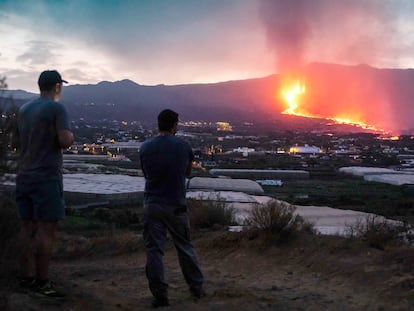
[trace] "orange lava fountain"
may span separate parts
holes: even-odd
[[[297,111],[299,107],[298,98],[306,92],[306,86],[298,80],[297,79],[296,83],[288,87],[284,88],[282,88],[281,92],[282,96],[289,107],[282,112],[283,114],[298,115],[304,115]]]

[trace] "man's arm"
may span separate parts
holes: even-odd
[[[190,177],[192,172],[192,161],[189,161],[188,165],[186,169],[186,172],[185,173],[186,177]]]
[[[61,129],[63,130],[59,130],[58,134],[59,144],[62,149],[66,149],[70,147],[73,144],[74,140],[74,136],[72,132],[70,130],[66,129]]]
[[[141,170],[145,178],[147,178],[146,171],[145,173],[143,162],[142,152],[140,150],[140,162]]]
[[[56,130],[57,128],[59,146],[63,149],[67,149],[68,148],[72,145],[74,141],[74,137],[73,133],[70,129],[70,126],[67,111],[65,107],[61,104],[57,104],[59,105],[56,105]]]
[[[192,168],[194,159],[194,155],[192,149],[188,143],[188,150],[189,162],[187,166],[185,174],[186,174],[186,177],[190,177],[190,176],[192,172]]]

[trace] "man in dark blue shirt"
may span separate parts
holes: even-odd
[[[176,137],[178,122],[178,114],[171,110],[165,109],[158,116],[159,135],[146,141],[141,147],[140,153],[141,167],[146,180],[144,196],[144,236],[147,256],[146,271],[150,290],[154,297],[153,307],[169,306],[168,293],[168,285],[164,276],[163,256],[167,230],[170,234],[176,248],[180,265],[185,279],[194,298],[199,299],[205,295],[203,288],[203,276],[199,266],[196,254],[189,235],[189,223],[186,206],[186,193],[185,180],[191,173],[194,156],[191,148],[188,143]]]
[[[22,276],[21,285],[29,289],[35,290],[36,294],[49,297],[55,297],[62,296],[54,288],[48,279],[49,266],[56,235],[57,222],[63,218],[65,214],[63,198],[62,171],[62,150],[71,146],[74,139],[69,124],[66,108],[59,102],[64,81],[58,72],[54,70],[41,72],[38,81],[41,97],[23,105],[18,111],[17,132],[15,145],[19,152],[19,166],[16,181],[16,203],[21,225],[20,236],[22,255],[20,262]]]

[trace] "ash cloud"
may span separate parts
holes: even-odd
[[[393,49],[392,44],[395,39],[396,29],[400,17],[398,14],[403,8],[404,1],[358,0],[349,0],[345,1],[339,0],[261,0],[260,5],[260,15],[266,29],[269,46],[274,51],[279,72],[291,71],[307,62],[314,61],[334,62],[345,64],[354,64],[365,63],[373,65],[379,62]]]

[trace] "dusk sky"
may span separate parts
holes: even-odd
[[[36,80],[40,72],[45,69],[56,69],[72,84],[82,84],[129,79],[144,85],[196,83],[205,83],[259,77],[282,72],[300,64],[313,61],[346,64],[358,64],[362,63],[381,68],[414,68],[414,22],[412,18],[414,1],[410,0],[253,0],[135,0],[65,0],[0,0],[0,76],[7,76],[8,89],[20,89],[37,92]]]

